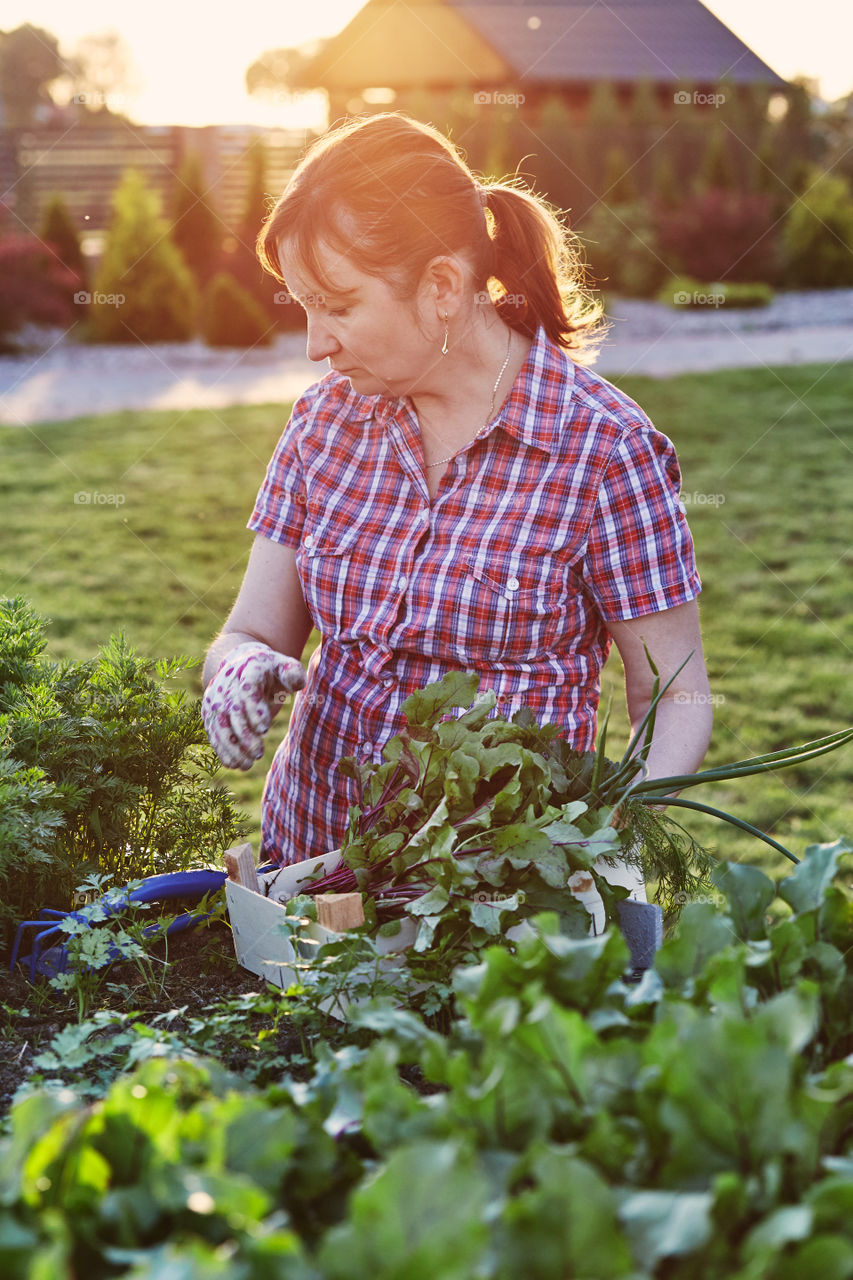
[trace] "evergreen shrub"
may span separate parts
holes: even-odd
[[[819,176],[811,175],[811,185],[807,185],[801,197],[792,204],[785,220],[783,232],[786,283],[792,288],[827,288],[853,285],[853,195],[847,182],[842,178],[826,173]]]
[[[158,197],[148,187],[143,176],[138,171],[128,170],[113,197],[113,214],[103,258],[95,279],[91,305],[90,334],[97,342],[151,342],[188,340],[195,330],[198,306],[198,294],[192,275],[179,250],[167,234],[167,224],[160,218]]]
[[[230,276],[221,271],[212,280],[205,291],[203,302],[203,331],[206,344],[216,347],[246,347],[269,344],[272,332],[272,327],[259,303]]]
[[[45,658],[45,622],[22,597],[0,600],[0,924],[7,929],[45,906],[68,909],[75,886],[92,873],[107,875],[117,886],[147,875],[221,862],[221,854],[241,836],[244,825],[228,794],[214,782],[219,766],[203,727],[198,703],[162,683],[193,663],[187,658],[158,662],[138,656],[121,635],[113,636],[93,660],[56,663]]]

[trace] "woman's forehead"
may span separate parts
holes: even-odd
[[[325,243],[319,243],[311,247],[315,264],[308,264],[292,240],[283,237],[279,244],[279,260],[284,278],[293,295],[308,294],[331,294],[335,296],[346,296],[354,292],[363,281],[363,274],[347,258],[342,252]]]

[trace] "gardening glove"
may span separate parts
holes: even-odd
[[[274,703],[283,701],[283,694],[294,692],[304,685],[307,674],[299,661],[278,652],[262,642],[247,642],[237,646],[227,654],[206,689],[202,701],[202,717],[211,744],[220,760],[226,767],[247,770],[263,755],[263,739],[272,721]]]

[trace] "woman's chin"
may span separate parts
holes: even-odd
[[[377,376],[366,370],[355,368],[357,369],[337,370],[348,379],[353,389],[361,394],[368,395],[389,394],[388,389]]]

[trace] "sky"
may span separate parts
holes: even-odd
[[[69,53],[79,37],[117,29],[128,45],[134,61],[137,84],[127,103],[116,104],[138,123],[200,125],[225,123],[299,127],[324,124],[322,95],[313,95],[298,105],[251,98],[245,91],[244,70],[267,48],[298,45],[340,31],[364,2],[357,0],[240,0],[236,10],[223,9],[224,21],[210,5],[190,0],[143,0],[124,5],[113,0],[3,0],[2,23],[6,31],[28,21],[57,35],[62,53]],[[853,68],[849,52],[853,44],[853,7],[848,0],[811,0],[805,10],[800,0],[707,0],[707,6],[777,72],[787,79],[802,74],[818,82],[818,92],[830,101],[853,90]]]

